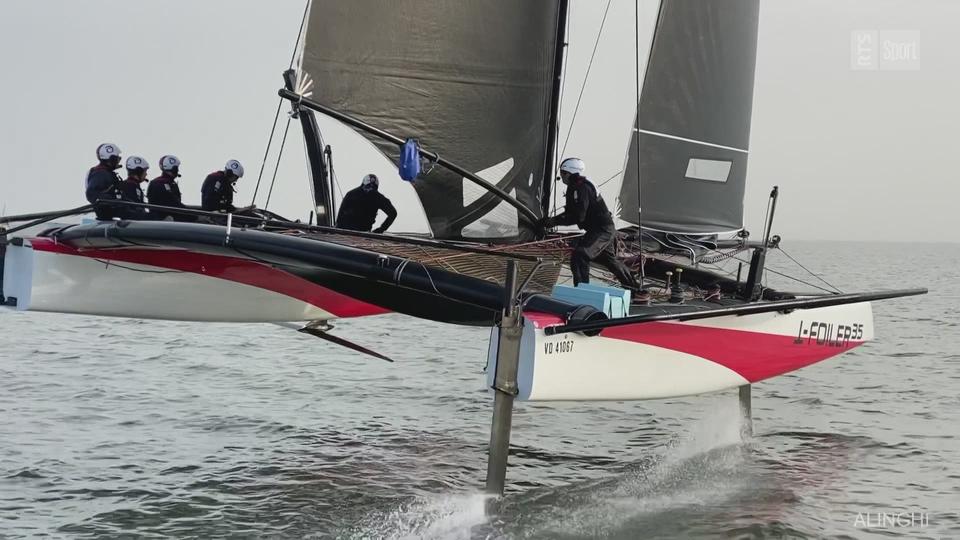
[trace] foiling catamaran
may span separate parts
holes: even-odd
[[[63,225],[55,220],[91,211],[91,206],[60,212],[1,218],[2,304],[17,310],[193,321],[304,323],[302,331],[377,355],[328,333],[330,320],[391,312],[454,324],[492,326],[487,377],[496,397],[487,488],[502,492],[513,400],[625,400],[667,398],[741,387],[741,399],[749,406],[749,385],[840,354],[875,337],[870,301],[925,293],[920,289],[853,294],[791,294],[762,286],[767,254],[780,247],[771,231],[778,190],[773,190],[761,241],[751,240],[742,226],[760,0],[662,0],[656,3],[650,42],[641,44],[637,9],[637,106],[620,185],[621,253],[652,292],[652,301],[632,302],[624,290],[587,288],[582,296],[555,288],[575,237],[538,230],[539,219],[550,211],[557,146],[568,6],[565,0],[458,2],[435,0],[316,0],[305,11],[293,69],[286,71],[280,97],[288,102],[304,133],[317,224],[294,222],[265,211],[226,215],[187,209],[164,209],[192,216],[191,221],[108,221]],[[322,140],[316,114],[326,115],[358,131],[393,161],[413,141],[424,169],[413,183],[433,236],[360,233],[335,229],[332,151]],[[750,252],[749,266],[734,277],[711,269],[712,263]],[[722,297],[704,301],[702,291],[719,287]],[[621,313],[604,309],[620,299]]]

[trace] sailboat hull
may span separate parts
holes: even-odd
[[[146,248],[90,249],[81,250],[48,238],[35,238],[20,245],[8,245],[4,262],[4,295],[16,310],[206,322],[265,322],[310,321],[381,314],[389,310],[340,294],[282,270],[247,259],[207,254],[184,249]]]
[[[734,316],[726,316],[687,322],[649,322],[607,328],[594,338],[577,333],[546,335],[544,328],[564,323],[556,317],[539,313],[526,313],[518,375],[519,399],[532,401],[660,399],[720,391],[760,381],[799,369],[850,350],[874,338],[872,310],[869,302],[813,309]],[[487,372],[490,384],[496,369],[496,333],[493,329]]]
[[[502,288],[496,283],[400,257],[303,236],[246,228],[229,228],[207,224],[167,222],[124,222],[120,221],[57,228],[29,238],[13,238],[5,249],[3,295],[16,309],[111,316],[194,321],[253,322],[310,321],[367,316],[391,312],[455,324],[486,326],[494,324],[502,303]],[[533,301],[544,312],[563,314],[577,306],[541,296]]]

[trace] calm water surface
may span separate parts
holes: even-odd
[[[339,322],[337,333],[396,358],[395,365],[367,358],[273,325],[195,324],[0,312],[0,537],[137,538],[141,537],[478,538],[673,538],[712,537],[960,538],[960,245],[804,244],[783,247],[845,291],[927,286],[932,295],[875,304],[878,340],[840,357],[754,387],[755,436],[742,439],[735,393],[638,403],[519,404],[516,411],[508,493],[501,516],[484,518],[482,488],[492,400],[483,387],[487,331],[429,323],[393,315]],[[916,512],[914,522],[878,523],[878,513]],[[797,270],[779,255],[772,264],[777,269]]]

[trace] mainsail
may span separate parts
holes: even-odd
[[[550,128],[560,8],[558,0],[489,0],[482,2],[453,2],[445,0],[314,0],[309,13],[301,67],[315,82],[312,99],[398,136],[416,138],[427,148],[483,176],[535,212],[540,213]],[[464,179],[440,166],[429,170],[414,182],[434,236],[443,239],[515,237],[522,233],[516,211],[504,211],[501,201],[488,193],[466,188]],[[368,136],[381,152],[393,161],[399,156],[396,145]]]
[[[662,0],[637,112],[637,127],[631,138],[620,196],[621,219],[659,232],[704,235],[737,231],[743,227],[743,201],[746,176],[756,53],[759,0]]]

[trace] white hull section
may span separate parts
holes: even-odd
[[[518,374],[519,399],[533,401],[570,400],[635,400],[668,398],[726,390],[792,371],[844,352],[873,338],[872,310],[868,302],[782,313],[777,312],[740,316],[727,316],[687,322],[642,323],[610,328],[593,337],[572,333],[547,336],[543,328],[561,323],[553,316],[526,313]],[[493,328],[487,368],[488,387],[492,385],[496,369],[497,329]]]
[[[30,246],[8,245],[5,259],[3,288],[5,296],[16,298],[15,310],[36,311],[139,318],[213,322],[273,322],[323,320],[334,318],[332,314],[314,305],[292,297],[262,288],[202,274],[128,262],[105,261],[89,257],[33,250]]]

